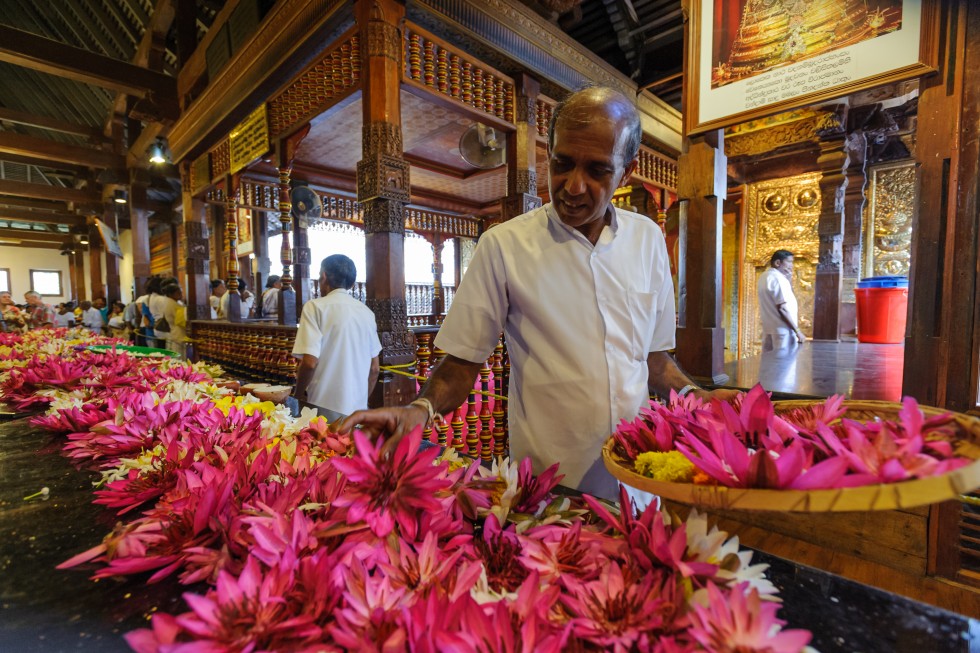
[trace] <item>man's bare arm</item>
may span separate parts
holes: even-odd
[[[727,400],[737,395],[739,391],[730,389],[719,389],[712,391],[702,389],[680,369],[673,357],[667,351],[649,352],[647,361],[649,377],[648,382],[648,388],[650,392],[664,399],[669,398],[671,390],[679,391],[688,385],[692,385],[696,388],[691,392],[705,401],[714,398]]]
[[[373,391],[378,379],[379,373],[379,357],[376,356],[371,359],[369,374],[368,385],[368,397],[371,393]]]
[[[297,368],[297,380],[294,389],[293,396],[300,400],[307,401],[307,395],[308,387],[311,381],[318,363],[318,357],[306,354],[304,354]]]
[[[436,412],[445,413],[455,409],[465,400],[476,379],[481,363],[473,363],[448,354],[436,367],[420,393],[420,397],[429,400]],[[383,408],[356,412],[334,425],[335,430],[341,433],[349,432],[355,425],[359,425],[359,429],[371,436],[385,435],[389,436],[388,445],[393,446],[403,436],[428,420],[428,413],[422,406],[410,406]]]

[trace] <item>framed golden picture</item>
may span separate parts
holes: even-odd
[[[865,89],[934,72],[938,64],[939,0],[689,0],[689,33],[685,65],[685,130],[690,135],[837,98]]]

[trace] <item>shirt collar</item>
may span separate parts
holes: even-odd
[[[613,207],[612,217],[609,225],[604,225],[603,229],[597,241],[595,246],[593,246],[583,234],[576,229],[563,223],[554,208],[550,202],[543,207],[550,222],[557,227],[564,230],[568,234],[590,247],[598,247],[610,243],[617,234],[619,226],[617,209]]]

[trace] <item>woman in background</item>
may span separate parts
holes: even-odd
[[[160,323],[164,322],[170,327],[166,337],[165,348],[178,354],[183,358],[185,354],[186,336],[186,317],[182,315],[184,308],[182,301],[182,289],[177,281],[174,279],[163,286],[162,291],[163,298],[162,303],[162,313]]]

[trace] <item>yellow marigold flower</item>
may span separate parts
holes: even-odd
[[[648,452],[642,453],[635,459],[634,464],[635,472],[658,481],[671,482],[692,482],[696,470],[694,466],[682,453],[675,451],[669,452]]]

